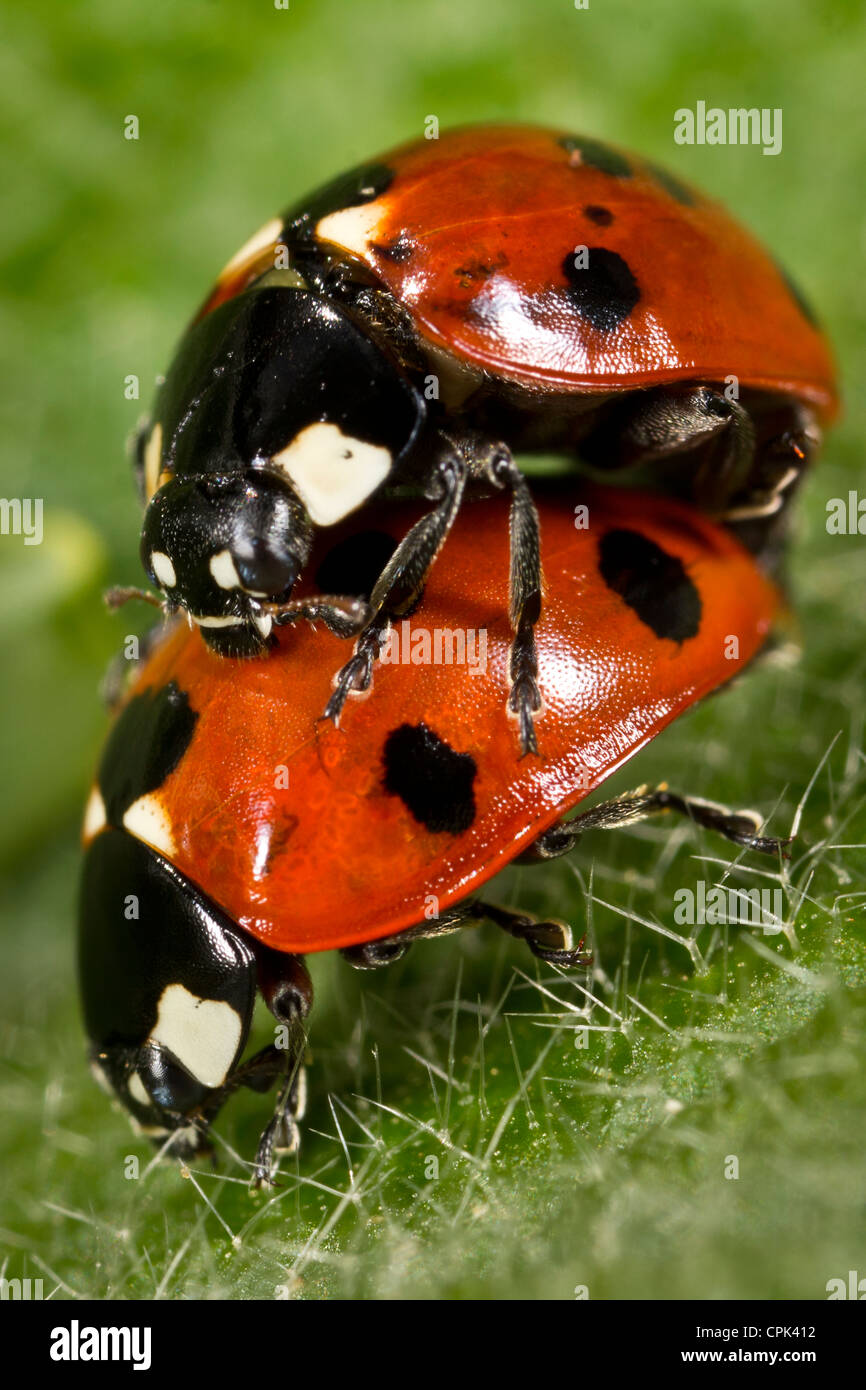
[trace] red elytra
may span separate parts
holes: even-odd
[[[720,205],[643,158],[564,131],[516,125],[487,125],[450,131],[401,146],[370,163],[371,186],[388,185],[369,201],[350,200],[344,209],[335,193],[349,176],[307,200],[317,241],[363,264],[409,313],[422,338],[467,363],[521,385],[564,393],[614,392],[680,381],[721,381],[734,372],[741,387],[776,392],[808,402],[825,423],[838,411],[835,370],[828,342],[791,282],[757,240]],[[612,293],[636,291],[637,301],[615,326],[597,327],[570,299],[569,261],[581,247],[599,251],[611,261]],[[291,223],[306,206],[302,199],[284,222],[275,218],[229,263],[201,313],[208,312],[273,268],[281,240],[291,241]]]
[[[347,644],[321,630],[283,629],[276,650],[264,658],[231,663],[209,653],[198,632],[176,627],[149,659],[130,695],[176,683],[198,716],[191,744],[155,794],[174,845],[166,851],[164,828],[150,843],[254,937],[284,952],[310,952],[352,945],[391,935],[424,919],[433,894],[440,913],[481,885],[686,709],[740,671],[763,645],[779,603],[778,592],[731,535],[678,502],[637,493],[590,487],[539,491],[547,592],[537,632],[542,687],[545,693],[543,757],[518,759],[501,697],[511,634],[501,601],[501,580],[508,567],[507,505],[501,497],[471,503],[462,510],[416,609],[395,631],[397,643],[410,634],[409,661],[380,663],[372,693],[348,703],[339,729],[319,718]],[[389,790],[386,745],[402,729],[422,726],[459,762],[454,793],[433,787],[434,810],[424,807],[426,791]],[[412,663],[417,644],[443,630],[486,633],[486,665],[475,646],[476,666]],[[392,505],[341,528],[340,538],[361,530],[400,537],[421,511],[417,504]],[[575,528],[575,503],[588,506],[589,529]]]

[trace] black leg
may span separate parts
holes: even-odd
[[[305,621],[313,625],[320,622],[337,637],[350,637],[361,631],[369,620],[369,608],[361,599],[332,595],[320,595],[288,602],[274,613],[274,625],[279,626]]]
[[[581,450],[588,462],[603,468],[621,468],[670,457],[702,446],[704,455],[692,477],[692,491],[696,501],[707,510],[723,510],[728,501],[746,489],[755,456],[755,432],[751,417],[739,402],[708,386],[686,386],[632,393],[622,404],[614,407],[602,425],[583,443]]]
[[[538,671],[537,652],[534,629],[541,613],[542,583],[539,519],[527,482],[505,445],[498,445],[474,467],[486,474],[496,487],[511,490],[510,529],[509,616],[514,635],[509,664],[511,687],[508,702],[508,710],[518,721],[522,755],[538,752],[533,716],[542,709],[542,701],[537,681]]]
[[[276,1155],[296,1153],[301,1138],[296,1121],[303,1117],[306,1101],[306,1084],[301,1052],[294,1058],[290,1070],[286,1070],[289,1053],[285,1053],[281,1070],[284,1074],[272,1117],[260,1138],[250,1185],[254,1190],[272,1184]]]
[[[714,830],[740,846],[771,855],[781,853],[789,839],[760,836],[761,818],[754,812],[735,812],[706,801],[683,797],[663,787],[643,788],[602,803],[569,820],[560,821],[536,838],[514,863],[539,863],[571,852],[586,830],[619,828],[655,814],[675,812],[708,829]],[[457,930],[487,920],[524,942],[538,959],[566,968],[591,964],[591,957],[582,951],[583,941],[574,948],[571,927],[554,919],[544,920],[508,909],[479,898],[469,898],[444,914],[442,918],[420,923],[394,936],[342,950],[343,957],[357,969],[373,969],[389,965],[402,957],[413,942],[449,934]]]
[[[801,405],[790,405],[769,433],[759,420],[760,439],[749,411],[714,387],[691,385],[633,393],[620,404],[613,405],[604,420],[581,445],[581,452],[588,462],[604,469],[626,467],[701,449],[701,457],[691,472],[690,485],[693,498],[703,509],[719,514],[726,522],[760,521],[780,512],[820,446],[821,435],[811,410]]]
[[[304,1070],[299,1063],[290,1077],[286,1077],[287,1053],[272,1044],[260,1050],[235,1070],[221,1087],[211,1093],[206,1103],[182,1125],[177,1128],[168,1143],[168,1151],[182,1160],[197,1159],[214,1155],[214,1151],[210,1136],[211,1126],[226,1103],[242,1087],[264,1095],[283,1077],[283,1082],[271,1120],[260,1138],[251,1184],[256,1189],[271,1182],[274,1152],[294,1152],[298,1146],[299,1136],[295,1120],[303,1117],[305,1098]],[[154,1142],[160,1144],[166,1141],[154,1138]]]
[[[254,1190],[271,1183],[275,1152],[293,1152],[298,1148],[299,1134],[295,1121],[303,1116],[305,1097],[305,1081],[302,1064],[303,1050],[292,1052],[270,1044],[255,1054],[234,1071],[223,1085],[209,1096],[207,1102],[188,1123],[197,1135],[194,1147],[186,1138],[173,1150],[182,1158],[212,1154],[209,1131],[220,1111],[235,1092],[243,1087],[260,1094],[267,1093],[282,1077],[282,1082],[272,1117],[260,1138],[250,1185]]]
[[[697,824],[714,831],[742,847],[773,855],[779,854],[790,841],[784,838],[760,836],[761,818],[754,812],[732,812],[726,808],[703,800],[683,797],[661,786],[656,788],[642,788],[602,803],[569,820],[559,822],[537,838],[515,861],[529,863],[548,860],[570,852],[585,831],[593,829],[613,829],[634,823],[654,814],[673,812],[687,817]]]
[[[216,1116],[231,1095],[242,1087],[264,1094],[277,1082],[281,1082],[271,1119],[260,1137],[250,1185],[255,1190],[271,1183],[277,1154],[295,1152],[299,1144],[298,1120],[304,1116],[306,1089],[303,1059],[306,1046],[305,1021],[312,1005],[312,984],[302,957],[282,954],[260,945],[256,949],[258,985],[266,1004],[277,1021],[286,1028],[285,1045],[274,1043],[263,1048],[234,1071],[219,1090],[213,1092],[197,1118],[197,1128],[205,1136]]]
[[[403,957],[415,941],[449,935],[476,920],[472,899],[447,911],[442,917],[420,923],[394,936],[342,949],[340,953],[354,968],[365,970],[377,969],[394,963]]]
[[[354,655],[337,675],[334,691],[323,715],[337,723],[349,692],[365,692],[370,687],[373,666],[383,637],[392,618],[409,608],[416,600],[429,570],[449,532],[461,505],[467,474],[466,464],[460,459],[450,454],[441,460],[438,470],[440,500],[435,508],[414,525],[392,555],[374,587],[369,604],[372,616],[359,637]]]
[[[322,717],[338,724],[346,699],[351,691],[363,692],[369,689],[372,679],[372,669],[391,620],[389,614],[381,613],[363,629],[357,641],[353,655],[335,676],[334,692],[327,703]]]
[[[567,968],[591,965],[591,957],[582,951],[583,940],[574,948],[571,928],[565,923],[554,919],[541,920],[529,915],[514,912],[484,900],[474,900],[473,906],[478,918],[488,920],[512,936],[526,943],[533,955],[545,962]]]
[[[375,969],[391,964],[402,957],[414,942],[450,934],[462,928],[490,921],[516,938],[525,941],[534,955],[547,962],[567,967],[587,964],[588,960],[579,947],[574,950],[571,931],[567,924],[552,920],[541,920],[526,914],[514,912],[478,898],[470,898],[445,913],[442,918],[418,924],[392,937],[354,947],[342,949],[341,955],[357,969]]]
[[[257,949],[258,983],[265,1003],[284,1031],[283,1046],[272,1045],[265,1053],[277,1054],[278,1061],[271,1062],[271,1079],[282,1078],[272,1117],[261,1136],[257,1151],[251,1186],[256,1189],[271,1183],[276,1155],[296,1152],[300,1139],[297,1121],[303,1117],[306,1101],[306,1084],[303,1060],[307,1042],[305,1023],[312,1006],[313,993],[311,980],[302,957],[284,954],[259,945]],[[266,1059],[261,1065],[267,1075],[268,1063]]]

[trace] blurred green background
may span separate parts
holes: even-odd
[[[45,543],[1,537],[3,946],[0,1075],[3,1266],[7,1277],[40,1277],[56,1297],[571,1297],[580,1285],[594,1298],[812,1298],[851,1268],[866,1274],[862,1039],[866,1005],[863,705],[866,537],[826,534],[826,501],[864,484],[864,15],[859,1],[595,0],[582,12],[566,0],[293,1],[285,11],[266,1],[6,3],[0,66],[2,121],[2,496],[44,498]],[[805,797],[800,835],[784,883],[790,928],[782,938],[705,927],[696,933],[704,970],[669,936],[675,889],[724,872],[727,847],[689,828],[646,827],[586,842],[570,863],[505,875],[499,896],[588,925],[597,961],[590,1015],[580,983],[542,969],[492,930],[419,947],[395,970],[362,978],[331,957],[315,957],[312,1100],[302,1152],[274,1197],[250,1201],[237,1159],[253,1154],[262,1101],[240,1097],[220,1125],[222,1165],[216,1174],[147,1168],[150,1155],[89,1081],[71,971],[79,811],[105,724],[97,692],[105,662],[147,613],[106,614],[99,597],[106,582],[136,582],[138,509],[123,448],[185,321],[226,259],[274,211],[343,168],[417,134],[431,113],[444,125],[487,118],[556,123],[637,149],[726,200],[793,272],[823,316],[841,361],[846,410],[805,493],[792,565],[804,650],[798,665],[775,657],[668,731],[611,789],[654,778],[730,803],[758,806],[782,834]],[[673,112],[695,104],[783,108],[784,152],[673,145]],[[743,855],[731,883],[774,887],[773,868]],[[124,398],[127,375],[141,379],[141,401]],[[125,1155],[141,1156],[141,1177],[125,1177]],[[122,138],[128,114],[140,120],[138,141]],[[590,1021],[586,1049],[574,1029]]]

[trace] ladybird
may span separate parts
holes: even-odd
[[[687,488],[706,510],[742,525],[753,549],[780,535],[780,514],[836,409],[835,372],[827,342],[803,298],[765,250],[717,204],[648,161],[564,131],[505,125],[461,129],[408,144],[333,181],[267,225],[230,261],[181,343],[135,451],[145,511],[142,562],[170,608],[183,607],[216,652],[255,655],[270,643],[275,625],[316,617],[338,634],[359,633],[357,648],[338,673],[324,712],[336,721],[350,692],[366,691],[382,627],[412,604],[468,492],[504,490],[511,497],[508,611],[512,629],[508,703],[524,752],[537,752],[535,720],[542,710],[534,635],[543,600],[537,513],[513,451],[559,450],[603,469],[646,464],[655,480]],[[314,607],[292,596],[319,529],[329,530],[376,495],[410,487],[431,503],[377,578],[367,608],[348,609],[325,593]]]
[[[781,841],[762,836],[759,818],[655,788],[619,797],[567,820],[563,817],[679,714],[743,668],[764,644],[779,603],[778,592],[736,538],[678,500],[591,486],[578,496],[549,483],[538,491],[548,589],[536,636],[549,725],[545,759],[516,760],[508,733],[494,718],[512,636],[499,602],[498,574],[508,555],[507,507],[502,496],[474,500],[460,512],[416,609],[394,625],[379,653],[378,698],[358,702],[352,738],[319,716],[341,640],[306,627],[278,635],[272,654],[240,663],[215,660],[198,630],[175,623],[144,664],[110,732],[85,814],[79,950],[83,1010],[94,1069],[144,1131],[182,1156],[208,1150],[208,1128],[225,1100],[242,1084],[262,1090],[279,1081],[278,1100],[255,1157],[254,1181],[267,1182],[276,1152],[295,1146],[303,1103],[301,1062],[312,991],[304,955],[337,948],[362,969],[393,961],[412,942],[484,917],[524,941],[538,957],[566,967],[581,962],[567,926],[504,909],[479,894],[488,879],[512,860],[543,861],[569,851],[586,830],[625,825],[653,812],[678,811],[746,848],[777,853]],[[417,501],[368,509],[332,532],[315,550],[308,584],[345,590],[362,575],[369,585],[424,509]],[[283,1029],[285,1039],[244,1060],[257,990]]]

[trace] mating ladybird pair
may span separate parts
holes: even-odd
[[[413,144],[339,179],[264,228],[229,264],[183,339],[136,450],[145,509],[141,558],[168,611],[184,610],[194,630],[172,629],[146,664],[116,719],[87,809],[80,945],[85,1018],[95,1065],[143,1128],[187,1155],[206,1148],[209,1123],[237,1086],[280,1090],[256,1159],[255,1179],[267,1180],[275,1153],[296,1143],[304,1027],[312,996],[303,953],[337,947],[363,968],[391,961],[412,941],[485,917],[523,939],[542,959],[569,966],[579,959],[565,925],[521,917],[474,896],[487,879],[515,856],[545,859],[569,850],[583,832],[674,809],[752,849],[777,852],[753,817],[647,788],[563,822],[561,817],[686,707],[730,678],[765,641],[779,597],[768,577],[783,541],[788,501],[837,407],[830,351],[801,299],[769,256],[717,206],[656,167],[591,140],[525,127],[480,127]],[[571,453],[602,470],[645,464],[660,493],[580,485],[530,488],[511,451]],[[368,700],[373,667],[394,624],[403,635],[484,631],[486,665],[382,663]],[[258,990],[291,1041],[243,1060]]]

